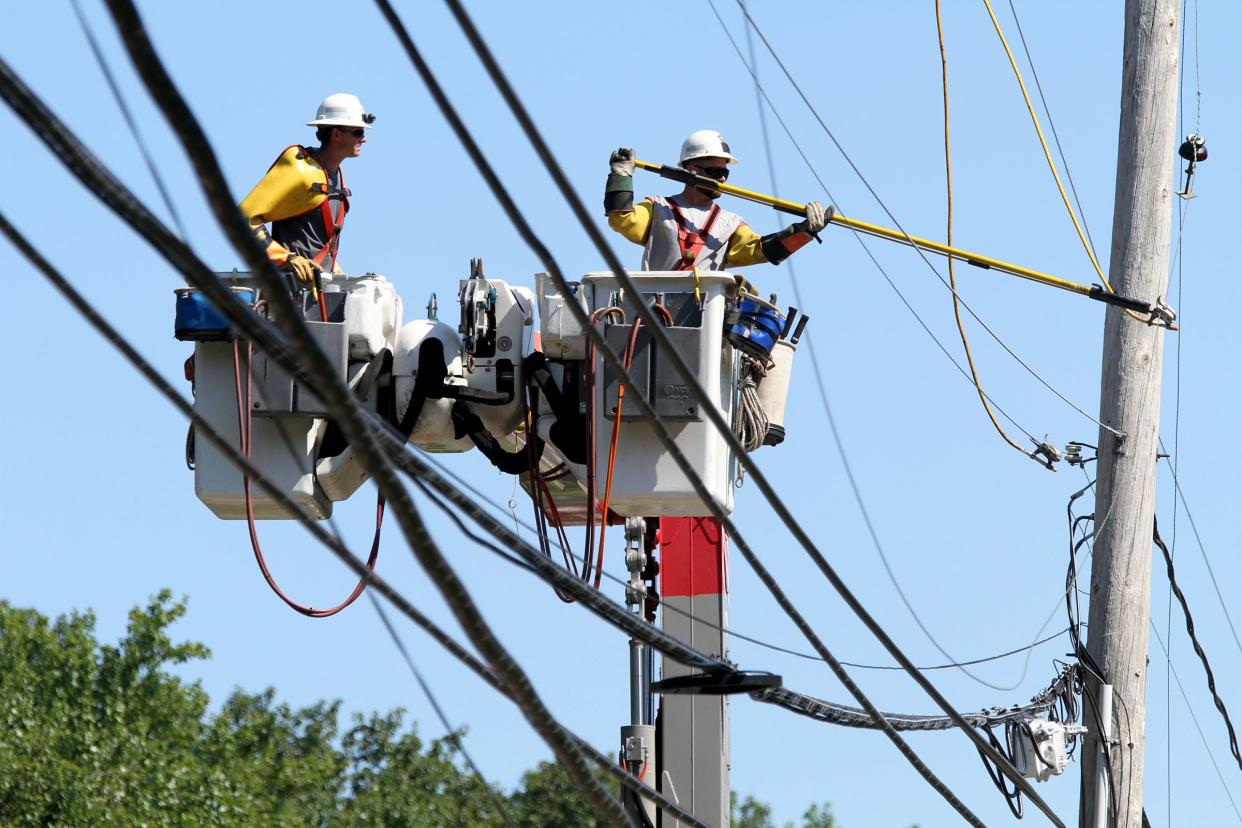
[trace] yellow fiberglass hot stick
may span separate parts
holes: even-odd
[[[1023,278],[1132,310],[1150,317],[1151,323],[1171,326],[1174,315],[1167,307],[1118,295],[1099,286],[1079,284],[1053,275],[919,237],[907,235],[899,231],[833,213],[830,218],[830,223],[876,237],[907,245],[965,262],[972,265]],[[695,174],[682,168],[636,160],[636,167],[658,174],[662,177],[730,195],[775,208],[779,211],[800,216],[805,216],[805,205],[728,184]]]

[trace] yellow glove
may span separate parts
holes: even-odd
[[[293,253],[287,258],[285,266],[295,277],[298,281],[313,286],[316,274],[322,272],[320,266],[307,258]]]

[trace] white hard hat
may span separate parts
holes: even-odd
[[[365,111],[360,101],[356,96],[346,93],[336,93],[328,96],[320,103],[314,120],[308,122],[306,126],[333,126],[370,128],[376,116]]]
[[[727,143],[719,132],[712,130],[698,130],[687,137],[682,145],[678,164],[682,165],[689,160],[702,157],[721,157],[726,159],[726,163],[737,163],[738,159],[731,154]]]

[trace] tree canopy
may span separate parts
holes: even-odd
[[[130,612],[126,633],[115,646],[96,641],[94,614],[80,611],[54,619],[0,601],[0,824],[18,826],[66,825],[377,826],[420,828],[463,826],[532,828],[601,826],[558,765],[546,761],[524,774],[515,790],[507,793],[471,772],[462,762],[458,745],[462,732],[425,742],[401,710],[342,718],[340,701],[322,701],[299,710],[279,701],[273,688],[256,693],[235,690],[214,714],[200,683],[184,681],[167,668],[211,655],[204,643],[172,641],[168,629],[187,609],[166,590]],[[769,807],[749,797],[734,805],[735,828],[775,828]],[[835,828],[827,804],[807,810],[801,828]]]

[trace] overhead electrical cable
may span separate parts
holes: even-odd
[[[1053,118],[1051,109],[1045,96],[1039,76],[1018,16],[1014,0],[1008,0],[1009,5],[1026,59],[1036,86],[1037,92],[1058,152],[1058,155],[1077,208],[1079,218],[1090,249],[1094,252],[1095,248],[1086,215],[1083,207]],[[1179,303],[1179,313],[1181,308]]]
[[[189,243],[189,236],[171,197],[170,192],[156,166],[152,154],[143,137],[98,43],[80,6],[79,0],[70,0],[71,6],[89,45],[91,51],[142,157],[162,200],[174,223],[182,240]]]
[[[366,574],[365,564],[348,550],[338,538],[326,532],[264,474],[256,468],[176,391],[89,302],[60,275],[0,213],[0,230],[102,336],[163,396],[194,424],[205,438],[215,446],[244,474],[249,474],[262,489],[293,516],[312,536],[335,554],[355,573]],[[510,693],[491,670],[414,606],[378,575],[371,573],[372,590],[384,595],[397,609],[488,684],[512,700]],[[613,760],[596,750],[582,738],[571,733],[580,748],[594,762],[636,793],[652,799],[678,819],[700,828],[708,828],[705,824],[628,773],[617,768]]]
[[[458,730],[452,725],[426,679],[415,663],[406,646],[387,616],[378,600],[373,595],[369,594],[370,601],[380,620],[446,732],[446,740],[460,753],[470,769],[484,787],[495,808],[506,824],[512,827],[513,821],[493,786],[489,784],[465,746]]]
[[[772,691],[760,691],[749,694],[753,700],[785,708],[796,713],[825,722],[857,728],[877,729],[877,724],[863,709],[826,701],[785,687]],[[1050,692],[1046,690],[1029,704],[1012,706],[1008,708],[994,707],[978,713],[959,714],[974,726],[983,727],[1027,717],[1050,708],[1052,704],[1045,696]],[[884,712],[882,717],[897,730],[946,730],[957,726],[949,716],[943,716]],[[467,532],[468,539],[508,561],[533,572],[531,568],[512,556],[508,549]],[[817,660],[822,659],[769,645],[765,645],[784,652]],[[664,608],[692,618],[692,614],[664,604]],[[423,489],[434,500],[439,498],[438,493]],[[723,628],[705,621],[708,625],[726,632]],[[1008,654],[1020,652],[1030,648],[1023,648]],[[1061,682],[1059,677],[1052,687]],[[445,505],[446,513],[452,511]],[[626,581],[615,579],[623,585]],[[957,667],[955,664],[942,667]]]
[[[581,591],[575,597],[610,623],[677,660],[694,667],[725,673],[733,671],[727,663],[690,647],[649,624],[634,621],[629,611],[567,575],[499,524],[494,524],[474,508],[474,504],[414,457],[408,454],[394,458],[404,472],[417,481],[426,481],[474,519],[479,520],[513,548],[525,552],[532,568],[556,585]],[[32,123],[64,156],[59,156],[88,187],[129,222],[136,215],[143,219],[132,224],[172,264],[184,247],[73,138],[55,118],[44,110],[33,113]],[[294,356],[272,331],[227,292],[219,300],[221,311],[242,334],[252,339],[283,369],[318,393],[317,381],[305,377]],[[7,65],[0,59],[0,96],[13,103],[20,116],[32,114],[21,108],[29,91],[13,84]],[[341,544],[308,519],[281,491],[265,488],[316,536],[340,550]],[[188,281],[211,293],[213,274],[190,253],[192,264],[181,271]],[[229,458],[237,458],[241,468],[257,476],[256,480],[263,484],[264,479],[227,441],[217,436],[218,444]],[[188,403],[181,403],[208,435],[215,433],[207,422],[194,415]],[[428,622],[407,605],[402,609],[421,623]],[[366,572],[364,563],[353,557],[349,567]],[[399,439],[388,430],[379,435]],[[370,579],[380,584],[380,576],[371,574]],[[596,603],[584,599],[594,595]],[[556,581],[558,574],[568,581]],[[385,587],[380,593],[390,597]],[[20,97],[9,97],[15,90]],[[615,607],[617,614],[607,612]]]
[[[189,155],[218,223],[268,294],[268,301],[276,303],[275,316],[307,371],[325,394],[323,401],[350,442],[362,465],[369,470],[415,555],[474,644],[511,689],[529,723],[548,744],[575,785],[600,816],[616,826],[628,826],[634,823],[617,799],[604,790],[590,772],[579,749],[548,710],[524,672],[492,632],[469,593],[428,532],[411,499],[370,429],[365,425],[360,408],[347,386],[339,379],[310,334],[304,321],[296,314],[279,275],[238,210],[205,135],[169,77],[150,42],[136,9],[130,0],[109,0],[108,6],[135,67]]]
[[[1114,292],[1098,261],[1094,250],[1086,235],[1070,202],[1051,154],[1019,68],[991,5],[989,0],[982,0],[1003,48],[1016,79],[1048,166],[1064,205],[1082,245],[1097,275],[1107,290]]]
[[[490,669],[425,616],[380,576],[372,573],[367,577],[365,564],[345,548],[340,539],[326,532],[280,489],[246,459],[173,389],[151,365],[137,353],[123,336],[100,316],[97,311],[58,274],[0,214],[0,229],[18,248],[57,288],[104,338],[120,350],[122,354],[157,390],[194,423],[200,434],[218,448],[242,473],[247,474],[278,504],[303,525],[312,536],[331,550],[355,573],[369,578],[373,589],[383,595],[402,613],[492,686],[511,698],[509,692]],[[616,769],[614,761],[600,753],[579,737],[572,736],[594,762],[617,777],[632,790],[658,802],[673,815],[689,824],[707,828],[704,824],[629,774]],[[275,361],[296,377],[296,368],[290,354],[272,347],[268,352],[276,355]],[[0,93],[8,93],[7,68],[0,59]],[[230,321],[239,325],[244,316]],[[233,309],[226,306],[223,310],[226,314]],[[659,641],[649,643],[658,647]]]
[[[878,531],[863,497],[832,409],[813,341],[807,341],[820,399],[843,469],[873,545],[889,579],[909,613],[926,637],[949,662],[974,681],[1002,692],[1016,689],[1026,678],[1034,643],[1028,648],[1021,675],[1012,685],[1002,686],[991,683],[965,669],[966,665],[943,647],[919,615],[898,579],[880,540]],[[764,141],[765,154],[773,192],[779,194],[775,173],[775,168],[763,105],[766,101],[789,138],[831,200],[835,201],[768,97],[759,79],[750,26],[744,26],[747,45],[747,56],[743,56],[735,39],[714,5],[709,4],[729,41],[753,80]],[[805,307],[793,263],[791,259],[787,264],[796,299],[799,305]],[[972,379],[924,324],[927,331],[968,381]],[[873,256],[872,261],[904,302],[905,298]],[[854,236],[870,256],[870,251],[861,235],[854,230]],[[1034,441],[1034,436],[1015,423],[1013,424]],[[911,306],[906,303],[907,308],[923,323]],[[858,666],[842,661],[843,666]],[[1038,639],[1043,629],[1033,639]],[[976,383],[975,388],[983,393]]]
[[[826,701],[782,688],[774,688],[750,693],[752,698],[781,706],[794,712],[820,721],[847,727],[873,729],[876,725],[872,718],[863,710]],[[961,713],[974,727],[985,728],[999,724],[1029,719],[1054,707],[1063,688],[1066,675],[1064,670],[1049,688],[1042,691],[1028,704],[1005,709],[997,708],[976,713]],[[924,731],[947,730],[957,726],[949,716],[895,714],[885,713],[885,719],[900,731]]]
[[[1175,666],[1172,671],[1172,675],[1178,687],[1184,702],[1199,735],[1206,754],[1214,768],[1216,775],[1227,798],[1241,826],[1242,824],[1242,812],[1235,801],[1207,739]],[[1152,630],[1166,657],[1169,655],[1169,650],[1161,636],[1153,620],[1148,619]]]
[[[0,230],[11,239],[23,254],[27,256],[88,319],[159,391],[171,401],[202,430],[203,436],[219,448],[243,472],[252,475],[260,486],[293,515],[319,540],[341,556],[352,569],[365,571],[365,565],[345,549],[339,539],[326,533],[290,499],[247,460],[205,420],[129,345],[127,340],[106,322],[16,231],[0,213]],[[457,657],[494,687],[508,694],[493,673],[409,604],[377,575],[371,574],[376,589]],[[788,690],[778,705],[822,705],[842,710],[860,712],[855,708],[848,708]],[[1025,708],[1014,707],[1009,712],[997,707],[985,716],[990,720],[1003,720],[1022,713]],[[887,714],[899,723],[937,718],[904,714]],[[634,790],[644,795],[655,795],[647,788],[639,784]],[[678,818],[688,819],[695,825],[702,824],[682,812]],[[600,755],[601,764],[611,765],[610,760]],[[928,729],[925,724],[917,729]]]
[[[793,649],[743,633],[730,626],[722,626],[674,605],[662,604],[662,609],[724,633],[731,637],[774,651],[806,660],[823,662],[819,655]],[[1030,644],[993,655],[957,662],[915,667],[922,671],[953,669],[996,661],[1020,654],[1027,654],[1036,647],[1054,640],[1069,631],[1064,629],[1043,638],[1038,637],[1044,632],[1042,627],[1035,640]],[[429,455],[423,458],[436,468],[438,472],[451,479],[455,485],[470,493],[473,497],[499,511],[503,507]],[[879,665],[840,660],[841,666],[870,670],[898,671],[904,669],[899,665]],[[451,508],[441,504],[442,511],[452,519],[469,539],[480,545],[486,543],[476,535],[468,531]],[[517,566],[534,572],[527,563],[504,548],[493,546],[492,551]],[[620,586],[626,585],[629,581],[606,571],[604,577]],[[516,527],[534,533],[536,529],[520,519],[515,522]]]
[[[1173,821],[1172,744],[1173,740],[1172,683],[1171,675],[1173,667],[1171,649],[1173,644],[1172,621],[1173,594],[1170,588],[1166,595],[1166,632],[1167,648],[1162,643],[1166,664],[1166,820],[1171,826]],[[1180,462],[1181,365],[1183,338],[1179,336],[1176,342],[1172,469],[1175,474]],[[1185,87],[1185,61],[1187,0],[1182,0],[1180,18],[1183,23],[1179,28],[1178,79],[1178,135],[1184,135]],[[1184,310],[1183,295],[1182,244],[1189,200],[1180,198],[1178,207],[1177,240],[1174,253],[1177,284],[1177,305],[1180,313]],[[1172,530],[1170,544],[1170,557],[1176,554],[1179,502],[1175,491],[1173,499]],[[1170,265],[1170,284],[1175,269]]]
[[[735,0],[742,9],[744,16],[804,104],[850,168],[898,230],[946,289],[952,290],[951,286],[922,249],[914,245],[913,240],[834,134],[822,116],[793,76],[757,23],[739,0]],[[959,297],[962,306],[999,345],[1042,385],[1083,416],[1092,422],[1118,436],[1123,436],[1121,432],[1103,423],[1072,401],[1037,372],[998,335],[972,308],[964,298]],[[707,0],[711,5],[714,0]]]
[[[82,173],[82,170],[75,170],[77,174],[78,173]],[[262,329],[261,327],[260,325],[260,329]],[[201,268],[201,263],[200,266]],[[131,198],[130,200],[132,200]],[[131,204],[130,206],[132,206]],[[245,326],[244,324],[243,326]]]
[[[743,53],[712,0],[708,0],[709,6],[738,57],[752,78],[754,86],[792,144],[810,173],[833,204],[840,206],[838,202],[760,82],[753,56],[749,60]],[[958,361],[916,310],[871,250],[864,235],[853,227],[848,227],[853,237],[890,288],[945,357],[951,362],[966,382],[973,384],[970,373]],[[840,442],[827,398],[822,373],[812,341],[808,344],[816,379],[834,437]],[[1034,435],[1019,423],[989,395],[988,402],[1012,425],[1037,444]],[[793,278],[794,260],[786,262],[790,269],[794,292],[799,304],[804,306],[798,283]],[[745,26],[748,42],[751,27]],[[761,116],[761,123],[766,131],[766,120]],[[768,146],[765,130],[765,147]],[[772,189],[776,189],[775,178]]]
[[[1015,450],[1055,471],[1051,462],[1041,461],[1038,455],[1020,445],[1011,438],[997,420],[991,409],[981,383],[962,318],[955,268],[954,257],[948,257],[947,266],[955,321],[971,376],[981,403],[992,425],[1004,441]],[[948,63],[944,38],[943,23],[940,0],[934,0],[936,26],[942,73],[943,122],[946,195],[946,244],[952,247],[953,211],[953,197],[950,136],[951,130]]]
[[[777,652],[806,660],[822,662],[821,656],[787,647],[743,633],[730,626],[723,626],[672,604],[661,604],[662,609],[711,628],[734,638]],[[471,541],[488,549],[512,564],[540,576],[533,568],[510,550],[486,541],[468,529],[451,506],[439,500],[436,492],[428,487],[422,487],[425,492]],[[1016,655],[1029,653],[1033,648],[1052,641],[1065,634],[1067,630],[1060,631],[1026,645],[996,654],[958,662],[915,667],[922,671],[953,669],[1001,660]],[[427,457],[423,458],[433,464],[440,473],[452,479],[453,483],[478,500],[486,503],[499,511],[501,507],[484,494],[444,466]],[[904,669],[899,665],[877,665],[841,660],[841,666],[870,670],[898,671]],[[606,571],[603,577],[620,586],[625,586],[629,581]],[[519,520],[516,527],[534,533],[535,528]]]
[[[1019,785],[1056,825],[1064,825],[1013,766],[968,725],[924,675],[919,672],[851,592],[795,520],[751,458],[742,450],[740,443],[680,353],[675,349],[650,307],[638,302],[635,310],[707,416],[779,516],[847,604],[915,680],[978,747],[996,759],[1003,772]],[[606,241],[465,10],[458,0],[445,0],[448,7],[575,216],[619,282],[633,295],[640,292]],[[662,425],[640,393],[634,395],[644,416],[652,422],[656,434],[734,541],[742,554],[783,609],[826,660],[838,678],[880,724],[882,718],[819,639],[742,538],[730,518],[716,504]],[[584,311],[571,300],[567,304],[612,366],[616,356],[596,330],[586,324]],[[937,790],[973,825],[978,819],[946,788]],[[884,730],[910,761],[923,764],[889,725]],[[571,296],[559,269],[551,275],[562,295]],[[475,146],[472,157],[481,170],[490,168]],[[619,364],[614,367],[632,388],[633,381]],[[930,784],[935,777],[928,768],[924,775]],[[376,0],[383,8],[392,11],[386,0]],[[517,211],[505,208],[511,219]],[[489,184],[496,180],[493,172]]]
[[[1233,639],[1238,650],[1242,654],[1242,643],[1222,592],[1214,570],[1212,566],[1205,546],[1194,519],[1174,466],[1170,461],[1166,449],[1161,438],[1159,443],[1163,458],[1172,475],[1176,494],[1181,503],[1201,554],[1216,596],[1227,621]]]
[[[1182,609],[1185,619],[1186,627],[1192,646],[1204,669],[1208,688],[1212,696],[1214,703],[1226,726],[1230,750],[1241,771],[1242,769],[1242,752],[1240,752],[1236,733],[1227,709],[1217,690],[1214,674],[1207,656],[1198,639],[1190,609],[1186,598],[1176,580],[1172,557],[1168,548],[1161,538],[1157,527],[1153,525],[1153,540],[1160,549],[1164,556],[1170,586]]]
[[[184,266],[183,275],[210,294],[217,285],[212,274],[121,186],[28,92],[9,72],[7,66],[0,60],[0,92],[49,144],[66,164],[90,189],[128,221],[172,263]],[[224,295],[214,299],[230,321],[256,342],[283,368],[319,394],[319,387],[314,379],[306,379],[293,356],[273,336],[267,327],[226,291]],[[413,476],[436,483],[438,479],[432,470],[417,463],[407,454],[403,459],[411,461],[404,469]],[[668,636],[648,625],[641,624],[638,636],[659,649]],[[701,667],[729,671],[728,665],[700,654]],[[666,646],[664,651],[693,665],[696,661]],[[597,592],[582,585],[575,579],[569,579],[569,584],[582,588],[587,596],[600,596]],[[221,438],[220,444],[231,457],[240,455]],[[307,520],[308,524],[322,538],[332,539]],[[659,797],[639,785],[639,792],[652,798]],[[287,501],[283,494],[272,489],[279,502]],[[456,655],[473,658],[458,647]],[[354,559],[353,568],[365,567],[360,561]],[[189,256],[189,265],[179,260],[182,255]],[[457,506],[469,505],[469,501],[463,498]],[[537,564],[544,560],[532,551]],[[376,584],[382,583],[378,576],[371,575]],[[630,617],[625,610],[621,610],[623,620]],[[553,577],[562,571],[553,566]],[[450,486],[449,494],[457,494]],[[385,588],[380,593],[389,596]],[[299,514],[295,507],[290,513]]]
[[[672,439],[641,391],[636,390],[633,399],[674,461],[686,476],[699,496],[734,538],[740,552],[751,565],[785,612],[808,638],[852,695],[873,717],[888,737],[923,777],[972,825],[982,824],[931,771],[869,701],[814,633],[738,533],[735,526],[715,503],[701,479]],[[562,295],[569,295],[568,284],[551,254],[535,234],[462,121],[391,6],[382,0],[376,1],[438,106],[518,232],[540,259]],[[595,345],[600,355],[618,377],[632,389],[637,387],[618,357],[576,302],[568,302],[571,312]],[[733,437],[731,429],[717,416],[714,423],[729,438]],[[660,332],[660,325],[653,318],[647,321],[653,331]],[[609,250],[610,263],[620,265]],[[700,400],[703,390],[693,382]],[[679,368],[684,374],[686,369],[683,363]],[[646,307],[640,303],[639,310],[646,311]],[[708,404],[711,414],[718,413]]]

